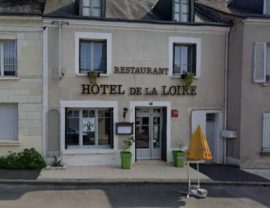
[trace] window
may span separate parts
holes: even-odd
[[[201,66],[201,39],[199,38],[181,37],[170,37],[169,40],[169,75],[175,76],[179,76],[187,72],[190,72],[194,74],[196,78],[200,78]]]
[[[173,11],[174,17],[174,21],[188,22],[189,20],[189,6],[190,8],[189,2],[191,1],[187,0],[174,0],[174,13]]]
[[[270,15],[270,0],[264,0],[264,5],[263,14],[268,15]]]
[[[66,119],[65,136],[65,149],[84,148],[113,148],[113,108],[93,109],[86,109],[66,108],[66,112],[65,115]]]
[[[82,32],[76,32],[75,35],[75,73],[80,76],[82,75],[86,75],[88,71],[95,71],[100,72],[102,76],[111,74],[112,66],[112,33],[104,33]]]
[[[270,153],[270,113],[264,113],[263,118],[263,133],[262,150],[265,151],[269,151]]]
[[[83,16],[100,17],[101,17],[101,0],[81,0],[81,15]]]
[[[80,67],[79,71],[81,74],[85,74],[90,71],[94,71],[106,74],[106,41],[100,41],[84,40],[80,40]]]
[[[11,41],[12,42],[0,42],[0,76],[16,76],[17,74],[17,56],[16,47],[16,43]]]
[[[262,42],[256,42],[254,48],[254,64],[253,75],[253,79],[255,83],[270,83],[270,43]]]
[[[16,104],[0,104],[0,140],[17,140],[18,138],[18,105]]]
[[[194,44],[181,44],[175,43],[173,49],[174,56],[173,59],[173,74],[176,75],[180,75],[189,72],[196,74],[196,45]]]

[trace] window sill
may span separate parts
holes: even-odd
[[[17,141],[2,140],[0,142],[0,146],[17,146],[21,145],[21,142]]]
[[[77,77],[87,77],[87,74],[76,74]],[[100,74],[100,77],[108,77],[110,75],[108,74]]]
[[[0,80],[4,80],[2,81],[8,80],[6,81],[11,80],[19,80],[19,77],[14,77],[4,76],[0,76]]]
[[[112,149],[68,149],[70,150],[65,150],[64,149],[63,154],[67,155],[78,154],[112,154],[116,153],[116,150]]]

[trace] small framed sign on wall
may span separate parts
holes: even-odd
[[[116,134],[119,135],[132,135],[133,133],[133,127],[134,123],[124,122],[118,122],[120,123],[116,123]]]

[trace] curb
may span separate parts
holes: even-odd
[[[116,179],[112,180],[90,179],[63,179],[41,180],[27,180],[17,179],[13,179],[11,180],[0,180],[0,184],[23,185],[100,185],[98,184],[102,185],[111,184],[109,185],[118,184],[180,184],[187,185],[189,181],[185,180],[169,180],[151,179],[153,180],[145,179],[125,179],[127,180],[120,179],[122,180]],[[265,186],[270,187],[270,181],[264,182],[242,181],[218,181],[206,180],[202,180],[201,179],[200,184],[205,185],[215,185],[236,186],[234,185],[243,186]],[[192,180],[191,182],[196,184],[197,180]]]

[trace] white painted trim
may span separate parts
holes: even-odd
[[[116,101],[106,101],[96,100],[86,101],[76,100],[72,101],[64,100],[60,100],[60,142],[61,152],[64,154],[83,154],[110,153],[116,153],[118,149],[118,137],[115,133],[115,127],[114,130],[114,148],[112,149],[82,149],[74,150],[76,149],[70,150],[66,150],[65,147],[65,108],[113,108],[114,118],[113,124],[114,124],[119,121],[118,120],[118,102]]]
[[[180,37],[169,37],[169,73],[167,73],[171,76],[173,76],[173,44],[175,43],[192,44],[196,44],[196,74],[195,78],[199,78],[201,73],[201,55],[202,51],[201,42],[201,38]]]
[[[132,101],[131,100],[129,110],[130,108],[130,122],[135,123],[135,108],[138,107],[166,107],[167,109],[167,151],[166,149],[167,157],[167,162],[169,163],[171,160],[171,149],[172,151],[171,142],[171,102],[169,101]],[[135,144],[133,144],[131,150],[132,154],[135,155]],[[135,157],[132,157],[132,161],[134,164],[135,160]],[[134,135],[133,135],[134,137],[136,136]]]
[[[43,148],[43,154],[46,155],[47,147],[47,133],[48,135],[47,128],[47,121],[48,103],[48,28],[46,27],[43,31],[43,138],[42,142]]]
[[[78,75],[80,75],[79,70],[79,43],[80,39],[99,40],[106,40],[107,48],[107,72],[106,74],[108,75],[112,73],[112,34],[110,33],[102,33],[84,32],[76,32],[75,35],[75,73]]]

